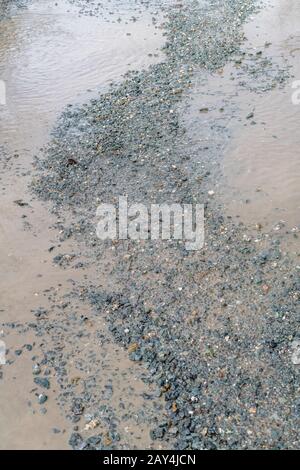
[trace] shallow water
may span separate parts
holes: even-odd
[[[269,6],[245,26],[245,34],[248,40],[246,47],[251,47],[258,51],[263,50],[264,55],[271,56],[276,63],[292,66],[290,70],[291,75],[282,89],[276,88],[263,94],[249,93],[242,93],[237,100],[244,120],[235,133],[225,156],[223,168],[225,179],[224,197],[229,214],[240,219],[248,225],[260,224],[269,228],[275,225],[282,220],[290,230],[300,225],[300,135],[299,131],[300,113],[300,106],[292,103],[292,94],[296,91],[292,87],[293,82],[300,79],[300,4],[298,0],[273,0],[268,2]],[[253,111],[254,117],[247,121],[246,116]],[[265,42],[270,43],[265,50]]]
[[[101,17],[79,16],[77,7],[73,7],[67,2],[57,2],[50,0],[35,1],[10,20],[0,23],[0,78],[6,82],[6,106],[1,108],[0,115],[1,143],[16,148],[33,148],[33,144],[41,145],[57,113],[61,111],[66,104],[86,100],[88,96],[87,89],[104,91],[111,81],[120,79],[123,74],[130,69],[140,69],[160,59],[153,55],[160,54],[159,50],[163,42],[161,30],[153,25],[151,13],[145,9],[139,16],[138,21],[132,22],[130,12],[121,15],[119,22],[116,15],[109,22]]]

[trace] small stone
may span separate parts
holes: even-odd
[[[37,364],[35,364],[32,369],[33,369],[32,372],[34,375],[39,375],[41,373],[41,369],[39,365]]]
[[[300,365],[300,340],[298,339],[293,341],[291,347],[292,351],[292,355],[291,359],[293,364],[296,365]]]
[[[156,439],[162,439],[164,437],[165,431],[163,427],[158,427],[155,429],[150,431],[150,435],[151,439],[155,440]]]
[[[72,411],[76,417],[77,416],[82,415],[84,411],[84,406],[80,400],[75,399],[72,406]]]
[[[178,408],[176,402],[173,402],[172,407],[172,411],[175,413],[176,412]]]
[[[38,403],[40,404],[44,404],[48,399],[47,395],[43,394],[40,394],[38,397]]]
[[[266,294],[270,291],[270,286],[269,286],[265,284],[262,286],[262,289],[265,295]]]
[[[100,423],[101,422],[97,419],[95,419],[91,420],[87,425],[86,423],[85,430],[92,430],[96,428]]]
[[[51,388],[50,387],[50,383],[48,379],[46,378],[39,377],[35,377],[34,379],[34,383],[37,385],[47,389]]]
[[[75,450],[83,450],[86,446],[86,444],[82,437],[79,433],[73,432],[69,440],[69,445]]]
[[[138,348],[138,344],[136,343],[131,344],[128,348],[128,353],[130,353],[135,352]]]
[[[108,434],[104,437],[103,442],[106,447],[107,447],[111,446],[112,442],[113,442],[110,436]]]
[[[172,436],[176,436],[178,433],[178,428],[174,426],[170,428],[169,427],[168,433],[172,435]]]
[[[17,200],[15,200],[14,203],[19,206],[22,207],[28,206],[28,203],[25,202],[21,199]]]

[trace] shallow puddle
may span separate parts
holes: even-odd
[[[120,79],[122,75],[130,69],[140,69],[158,60],[159,50],[163,42],[161,29],[152,24],[152,16],[146,9],[137,21],[130,20],[131,15],[122,14],[122,18],[109,22],[105,19],[91,16],[79,16],[78,9],[67,2],[55,2],[51,0],[40,2],[35,1],[10,20],[2,22],[0,28],[0,78],[6,83],[6,106],[1,108],[0,118],[1,134],[1,144],[9,144],[14,149],[33,148],[33,144],[42,145],[57,113],[61,111],[66,104],[86,100],[88,96],[87,90],[96,91],[104,91],[111,81]]]
[[[239,128],[234,133],[224,159],[225,188],[224,195],[229,215],[238,217],[248,225],[260,224],[268,228],[275,226],[281,221],[289,230],[299,226],[300,192],[300,135],[299,131],[300,113],[300,104],[294,104],[292,98],[296,91],[292,86],[293,82],[300,79],[300,5],[297,0],[287,1],[272,0],[262,12],[246,25],[245,34],[248,40],[245,45],[246,49],[253,48],[254,53],[272,57],[274,62],[286,66],[291,65],[290,76],[282,88],[278,87],[264,93],[241,93],[237,100],[242,118]]]

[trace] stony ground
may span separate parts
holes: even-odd
[[[12,0],[0,0],[0,21],[3,19],[9,17],[12,12],[16,11],[21,8],[25,8],[28,1],[29,0],[16,0],[18,1]]]
[[[144,71],[128,73],[122,83],[113,85],[109,91],[79,108],[69,106],[61,116],[49,145],[36,162],[37,174],[33,183],[33,192],[39,197],[50,202],[49,207],[60,216],[61,239],[72,237],[84,245],[90,263],[97,266],[98,279],[107,279],[105,288],[89,277],[84,285],[74,287],[74,292],[67,302],[69,306],[80,298],[92,306],[91,320],[105,318],[114,341],[124,347],[131,361],[142,365],[140,375],[151,391],[146,400],[154,404],[145,408],[144,420],[151,424],[151,439],[158,445],[179,449],[272,449],[299,448],[298,428],[300,417],[298,353],[299,329],[299,266],[281,248],[282,239],[298,236],[277,225],[269,234],[258,225],[255,231],[224,216],[223,208],[215,203],[213,194],[219,175],[219,165],[225,140],[230,137],[226,122],[233,110],[233,104],[229,103],[221,120],[204,128],[208,145],[193,140],[183,120],[196,81],[219,70],[230,60],[242,63],[245,81],[253,88],[253,74],[256,88],[267,90],[281,84],[288,72],[274,67],[269,71],[270,60],[259,54],[247,62],[239,49],[244,40],[242,23],[261,5],[251,0],[212,0],[205,2],[186,0],[166,9],[164,61]],[[186,250],[184,243],[144,241],[101,242],[95,235],[95,212],[99,201],[115,204],[119,195],[127,194],[129,202],[160,203],[205,203],[206,231],[205,248],[196,252]],[[70,344],[86,335],[93,336],[93,355],[80,357],[78,368],[82,372],[91,361],[101,368],[101,337],[86,331],[85,318],[71,309],[68,314],[35,312],[36,320],[29,327],[45,340],[43,364],[53,371],[63,390],[59,401],[76,425],[87,408],[91,414],[90,422],[105,418],[110,425],[115,422],[97,389],[97,372],[93,383],[86,381],[84,392],[78,394],[68,375],[68,364],[77,347],[67,353],[52,346],[63,340]],[[69,442],[73,448],[118,448],[126,446],[114,423],[106,436],[98,432],[87,440],[75,428]],[[54,261],[65,268],[74,260],[68,253],[55,254]],[[102,14],[88,2],[85,10],[87,14]],[[44,388],[48,386],[38,370],[38,384]]]

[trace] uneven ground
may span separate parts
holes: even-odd
[[[250,227],[227,215],[222,200],[216,196],[222,176],[221,165],[226,144],[231,138],[230,120],[238,111],[234,98],[219,97],[211,110],[199,103],[199,95],[210,89],[210,81],[230,62],[237,67],[239,76],[231,76],[252,94],[265,93],[283,86],[289,75],[289,67],[276,62],[268,53],[268,44],[260,51],[248,51],[242,25],[261,8],[261,3],[250,0],[218,0],[202,2],[186,0],[169,6],[153,20],[155,25],[164,13],[164,60],[138,72],[131,72],[105,92],[83,105],[67,107],[58,121],[50,141],[35,161],[35,174],[31,186],[34,195],[47,203],[59,234],[60,246],[52,246],[53,263],[63,270],[78,269],[83,275],[70,280],[71,289],[63,295],[52,289],[45,291],[49,307],[32,311],[32,322],[4,324],[19,334],[31,334],[38,348],[34,358],[33,379],[39,393],[53,385],[57,390],[54,397],[71,424],[67,429],[71,447],[78,449],[128,448],[225,449],[270,449],[299,448],[300,378],[296,356],[299,339],[299,268],[296,255],[282,248],[288,241],[297,242],[297,229],[278,225],[268,230],[259,223]],[[128,203],[204,203],[206,219],[205,247],[199,251],[187,251],[184,243],[146,240],[138,243],[133,241],[101,242],[95,235],[96,209],[99,202],[116,203],[119,195],[128,195]],[[108,14],[100,8],[82,0],[77,2],[88,16]],[[240,117],[250,126],[254,115]],[[66,242],[71,244],[72,252],[63,251]],[[158,4],[147,2],[151,8],[159,8]]]
[[[28,0],[19,0],[15,1],[7,0],[0,0],[0,20],[1,20],[11,15],[12,13],[13,12],[26,7],[26,2],[28,2]]]

